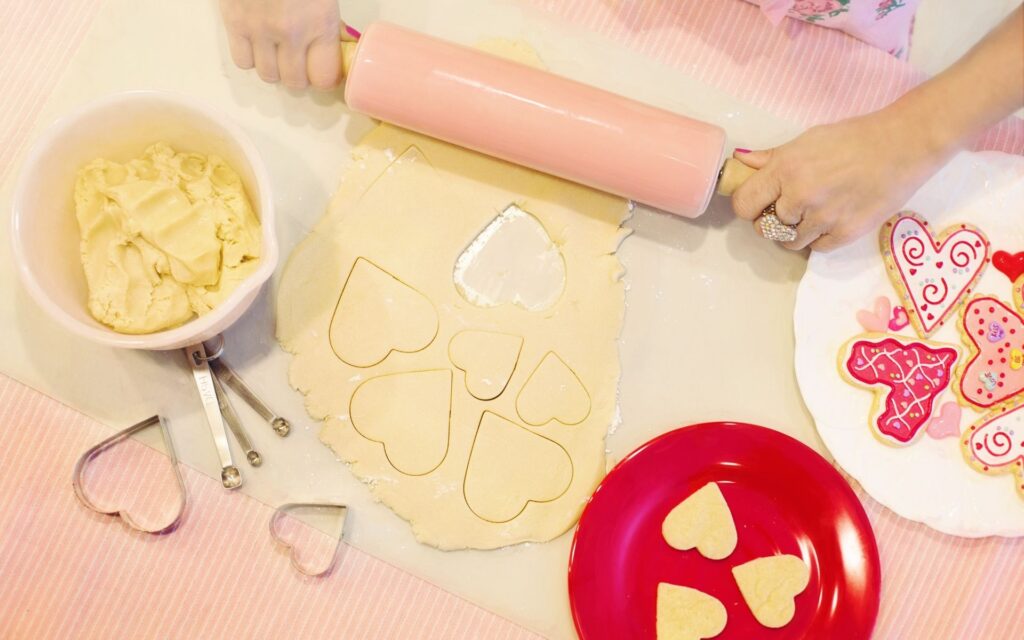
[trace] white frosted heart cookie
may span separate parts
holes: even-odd
[[[809,583],[810,573],[809,567],[801,558],[791,555],[777,555],[753,560],[733,568],[732,572],[745,601],[758,622],[768,628],[780,628],[789,623],[795,615],[795,597],[804,591]]]
[[[700,554],[709,559],[716,560],[728,557],[737,545],[737,533],[730,509],[717,485],[709,482],[671,510],[662,525],[662,534],[667,543],[675,549],[684,551],[696,548]]]
[[[692,588],[666,583],[659,583],[657,594],[657,608],[656,635],[658,640],[702,640],[715,637],[724,630],[727,620],[727,613],[723,604],[712,596]]]

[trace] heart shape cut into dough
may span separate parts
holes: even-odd
[[[522,337],[495,332],[467,330],[459,333],[453,337],[449,345],[449,357],[453,365],[465,373],[465,382],[468,392],[476,398],[485,401],[493,400],[503,393],[516,367],[524,341]]]
[[[657,640],[703,640],[715,637],[723,631],[727,622],[727,613],[723,604],[712,596],[693,588],[665,583],[659,583],[657,591],[657,605],[656,634]]]
[[[329,327],[329,338],[332,349],[339,359],[353,367],[366,368],[383,362],[393,351],[411,353],[423,350],[433,342],[438,330],[438,317],[433,304],[421,293],[365,258],[357,258],[342,290]]]
[[[482,415],[472,447],[464,483],[464,495],[470,509],[480,518],[495,523],[509,522],[523,512],[529,503],[551,502],[567,492],[573,477],[573,464],[568,452],[559,444],[489,411],[485,411]]]
[[[789,623],[795,615],[795,597],[804,591],[809,583],[810,573],[808,565],[799,557],[792,555],[778,555],[753,560],[733,568],[732,573],[747,605],[759,623],[768,628],[780,628]]]
[[[425,475],[435,470],[444,460],[448,452],[452,393],[452,374],[450,370],[442,369],[384,375],[366,380],[355,389],[350,402],[350,419],[355,430],[365,438],[382,444],[387,458],[393,467],[404,474],[414,476]]]
[[[701,555],[709,559],[718,560],[728,557],[734,550],[737,544],[737,533],[732,515],[728,505],[717,484],[712,482],[705,485],[676,506],[671,511],[662,523],[662,534],[667,543],[675,549],[684,551],[696,548]]]
[[[972,290],[987,264],[990,248],[987,238],[978,230],[966,224],[955,225],[942,232],[936,240],[932,235],[925,220],[910,212],[904,212],[884,224],[880,231],[880,246],[890,279],[906,304],[912,324],[922,337],[928,337],[938,330]]]
[[[335,565],[344,534],[347,511],[346,505],[325,503],[290,503],[282,505],[276,509],[271,519],[269,528],[272,539],[288,553],[292,566],[302,574],[312,577],[319,577],[330,573]],[[292,515],[304,513],[317,514],[322,512],[333,512],[340,521],[338,538],[332,538],[310,525],[296,519]]]
[[[591,408],[591,399],[584,385],[572,369],[558,356],[553,352],[548,352],[520,390],[516,403],[518,414],[523,421],[532,426],[540,426],[554,420],[566,425],[575,425],[584,421],[589,415]]]
[[[544,228],[534,216],[514,205],[510,205],[486,227],[457,259],[453,275],[456,287],[462,297],[472,304],[487,308],[510,303],[529,311],[543,311],[554,306],[564,290],[566,276],[564,259]]]
[[[967,430],[962,441],[962,451],[969,464],[976,470],[986,474],[1013,474],[1019,498],[1024,499],[1024,398],[1018,402],[1005,407],[987,416]]]

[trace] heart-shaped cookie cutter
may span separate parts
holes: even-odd
[[[185,484],[179,468],[177,456],[169,430],[162,416],[155,415],[131,426],[107,438],[85,451],[77,460],[72,473],[72,483],[76,497],[87,508],[99,514],[118,517],[130,528],[147,534],[166,534],[176,529],[184,515],[187,502],[187,494]],[[83,477],[85,469],[92,460],[106,450],[137,433],[152,426],[159,426],[179,490],[178,494],[179,498],[177,511],[173,520],[165,526],[155,529],[146,528],[133,519],[128,512],[120,510],[106,511],[95,504],[88,496],[84,487]]]
[[[271,537],[277,545],[287,550],[292,567],[303,575],[314,578],[325,576],[333,570],[337,561],[338,553],[345,536],[347,505],[336,503],[318,503],[306,502],[304,503],[286,503],[277,507],[269,523],[269,532]],[[339,512],[341,520],[341,530],[336,542],[330,563],[323,569],[319,571],[310,570],[297,559],[294,546],[282,538],[279,531],[280,521],[288,515],[290,511],[304,508],[315,509],[333,509]]]

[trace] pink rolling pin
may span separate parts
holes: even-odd
[[[345,43],[346,101],[354,111],[467,148],[656,207],[684,217],[698,217],[706,208],[715,189],[727,195],[754,171],[731,159],[722,165],[726,134],[721,128],[498,57],[410,31],[388,23],[372,23],[357,44]]]

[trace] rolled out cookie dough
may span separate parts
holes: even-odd
[[[324,218],[291,255],[278,293],[278,339],[293,356],[290,383],[304,394],[308,412],[323,424],[320,436],[383,503],[410,522],[417,540],[443,549],[494,548],[526,541],[547,541],[573,526],[585,502],[605,472],[604,437],[614,415],[619,368],[617,342],[624,311],[622,269],[615,252],[626,233],[620,228],[629,211],[624,200],[383,124],[361,141]],[[481,232],[512,203],[538,219],[565,260],[565,289],[551,308],[533,312],[511,303],[489,308],[475,306],[460,295],[452,278],[456,260]],[[556,393],[530,393],[529,415],[524,417],[515,400],[548,354],[555,354],[585,389],[586,409],[565,417],[564,399]],[[374,298],[374,287],[360,288],[358,295],[340,293],[360,257],[388,274],[379,279],[431,302],[375,322],[363,310],[395,306]],[[505,339],[501,360],[486,364],[465,351],[467,335],[486,340],[488,335]],[[381,376],[394,376],[387,387],[376,385],[388,401],[352,402],[357,387]],[[451,371],[449,422],[440,422],[447,397],[426,399],[427,390],[408,390],[418,379],[449,392],[444,373]],[[374,344],[374,353],[345,362],[331,347]],[[426,418],[411,425],[402,422],[417,414]]]

